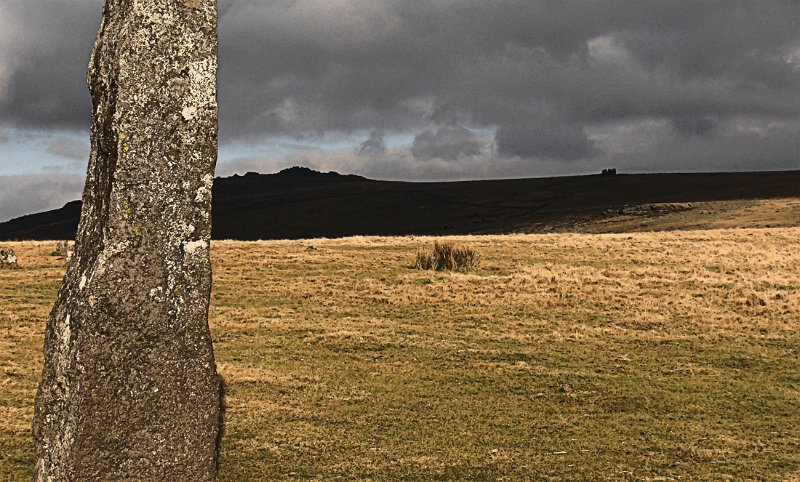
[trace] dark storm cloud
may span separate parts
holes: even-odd
[[[753,114],[786,117],[798,114],[798,72],[784,57],[799,47],[797,2],[674,1],[556,2],[463,0],[459,1],[348,1],[328,2],[320,1],[235,2],[222,23],[223,79],[233,84],[227,91],[223,86],[223,113],[228,116],[228,135],[364,129],[413,129],[426,123],[463,124],[474,127],[516,127],[556,114],[584,124],[642,116],[664,117]],[[262,107],[248,110],[247,104]]]
[[[676,117],[672,119],[672,124],[676,131],[684,135],[702,135],[706,134],[713,129],[714,125],[713,119],[705,118],[701,118],[682,116],[680,117]]]
[[[502,127],[496,131],[496,141],[498,152],[502,155],[513,157],[551,159],[570,161],[590,158],[602,152],[595,147],[595,142],[588,138],[582,126],[574,124],[565,124],[546,120],[532,125],[518,124],[508,127]]]
[[[800,140],[797,123],[792,120],[782,121],[754,120],[740,117],[722,125],[716,125],[710,130],[698,136],[697,132],[680,133],[671,121],[651,121],[613,126],[605,126],[593,132],[600,148],[615,152],[613,163],[627,172],[647,172],[728,171],[753,170],[754,159],[763,170],[800,169]]]
[[[448,160],[457,160],[462,158],[481,154],[484,146],[479,137],[464,127],[458,126],[454,127],[444,127],[437,130],[428,130],[416,136],[411,151],[414,157],[419,160],[443,159]]]
[[[90,99],[85,81],[92,43],[99,24],[102,0],[78,0],[26,1],[0,0],[0,28],[8,30],[0,35],[0,123],[16,127],[85,129],[89,124],[91,112]],[[6,73],[5,83],[2,78],[4,69]]]
[[[553,162],[601,161],[632,150],[653,154],[678,136],[699,139],[687,145],[698,151],[684,152],[703,171],[703,153],[741,152],[736,136],[720,134],[735,128],[762,133],[752,142],[783,135],[772,131],[778,124],[800,129],[800,3],[796,0],[584,0],[224,0],[220,2],[220,98],[222,142],[228,145],[287,136],[305,140],[334,132],[375,134],[351,156],[377,155],[385,146],[379,133],[417,135],[411,154],[397,157],[396,172],[438,175],[455,169],[453,163],[412,164],[421,158],[461,159],[463,167],[479,174],[519,163],[498,162],[492,156]],[[0,33],[0,124],[40,128],[88,126],[89,109],[84,74],[100,11],[101,0],[0,1],[0,20],[14,25],[13,35]],[[647,145],[607,126],[653,122],[667,123]],[[494,148],[444,139],[454,133],[449,126],[496,132]],[[797,167],[797,151],[771,151],[782,167]],[[487,171],[467,161],[477,149],[486,156]],[[749,164],[753,169],[775,162],[754,154]],[[642,155],[652,163],[645,168],[658,171],[660,156]],[[600,130],[617,139],[595,137]]]

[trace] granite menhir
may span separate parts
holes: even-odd
[[[33,429],[36,447],[36,480],[213,480],[216,476],[216,463],[221,424],[222,381],[217,374],[208,324],[211,272],[209,255],[211,224],[211,191],[217,152],[217,9],[215,0],[106,0],[88,71],[88,82],[93,104],[90,159],[75,250],[46,328],[44,369],[37,397]]]

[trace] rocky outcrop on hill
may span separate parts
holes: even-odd
[[[650,203],[651,204],[632,205],[626,206],[620,209],[608,209],[602,213],[606,216],[616,216],[620,215],[637,216],[650,216],[678,212],[687,211],[692,209],[692,203],[660,203],[656,204]]]

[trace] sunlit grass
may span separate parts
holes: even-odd
[[[228,383],[226,435],[222,445],[221,480],[337,479],[585,479],[793,480],[800,476],[800,227],[608,235],[557,234],[442,238],[475,249],[481,264],[467,272],[420,271],[412,268],[418,248],[431,246],[435,239],[358,237],[336,240],[213,243],[215,278],[211,317],[219,370]],[[16,480],[30,478],[32,403],[41,364],[42,332],[64,267],[51,253],[55,243],[10,243],[20,256],[21,271],[0,271],[0,416],[0,479]]]

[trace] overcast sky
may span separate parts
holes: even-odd
[[[592,173],[609,166],[625,172],[653,172],[800,169],[800,0],[583,0],[220,0],[220,176],[254,171],[270,173],[295,164],[383,179],[438,180],[542,176]],[[88,154],[89,98],[84,76],[103,0],[0,0],[0,220],[59,206],[80,196]]]

